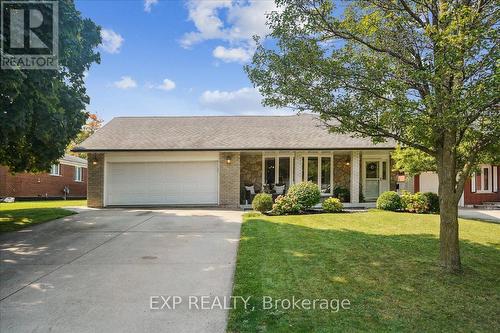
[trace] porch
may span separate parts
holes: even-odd
[[[380,193],[396,188],[396,177],[391,172],[390,150],[352,150],[333,150],[329,151],[278,151],[240,152],[240,204],[244,207],[249,207],[254,196],[252,192],[259,193],[263,192],[273,194],[273,197],[286,192],[291,185],[303,181],[311,181],[319,186],[322,198],[337,197],[343,202],[346,207],[372,207]]]

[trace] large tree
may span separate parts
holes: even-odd
[[[89,102],[84,83],[84,74],[94,62],[99,63],[101,57],[95,48],[101,43],[100,28],[89,19],[84,19],[76,9],[73,0],[60,0],[58,21],[59,25],[59,68],[55,70],[36,70],[8,69],[0,71],[0,164],[8,166],[12,172],[29,171],[43,171],[48,169],[52,163],[63,155],[68,144],[79,133],[87,118],[86,106]]]
[[[290,107],[300,111],[311,111],[319,114],[332,132],[352,132],[360,136],[371,137],[376,142],[392,139],[407,147],[415,148],[435,158],[439,178],[440,212],[440,264],[449,271],[459,271],[461,267],[458,233],[458,204],[466,179],[484,151],[500,140],[498,28],[500,14],[497,1],[491,0],[384,0],[337,2],[329,0],[275,0],[282,10],[268,14],[268,23],[271,30],[269,46],[257,39],[258,46],[251,65],[246,68],[250,78],[264,96],[264,104],[277,107]]]
[[[71,151],[74,147],[80,144],[93,134],[100,128],[102,127],[103,121],[97,114],[89,113],[86,123],[81,129],[81,130],[77,135],[70,143],[66,149],[68,153],[82,158],[86,158],[86,153],[76,153]]]

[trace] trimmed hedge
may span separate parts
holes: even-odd
[[[343,209],[343,205],[339,199],[337,198],[330,197],[323,201],[322,206],[323,210],[326,212],[330,213],[334,213],[341,212]]]
[[[269,211],[273,208],[273,203],[272,196],[271,194],[263,193],[258,193],[254,198],[252,202],[252,205],[253,209],[262,213]]]
[[[439,198],[437,194],[429,192],[424,193],[418,192],[414,194],[405,191],[400,195],[392,191],[387,191],[380,195],[377,201],[377,208],[384,210],[395,211],[399,210],[417,213],[439,213]]]
[[[303,182],[291,185],[289,190],[286,196],[293,197],[296,199],[297,203],[301,206],[301,210],[305,210],[310,208],[319,203],[321,195],[318,185],[317,185],[309,181],[307,182]]]
[[[402,209],[402,205],[401,198],[396,192],[392,191],[386,191],[379,196],[376,203],[376,206],[378,209],[392,211],[397,211]]]
[[[429,209],[430,214],[431,213],[439,213],[440,211],[439,197],[436,193],[430,192],[426,192],[422,194],[427,197]]]
[[[274,205],[272,207],[272,213],[278,215],[296,214],[300,212],[302,208],[300,204],[297,201],[295,197],[287,195],[281,195],[276,198]]]

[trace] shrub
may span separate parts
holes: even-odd
[[[405,211],[408,211],[410,207],[411,209],[411,204],[413,200],[413,194],[407,191],[403,191],[401,194],[400,198],[401,200],[401,209]]]
[[[338,198],[334,198],[330,197],[332,198],[328,198],[322,202],[322,207],[325,212],[331,213],[335,213],[340,212],[343,210],[343,205],[339,199]]]
[[[429,202],[427,196],[424,195],[424,193],[418,192],[414,194],[413,194],[411,198],[411,201],[407,208],[410,212],[421,213],[428,213],[429,211]]]
[[[290,186],[287,196],[295,198],[297,202],[301,207],[301,209],[307,209],[319,203],[321,194],[318,185],[311,182],[302,182]]]
[[[376,203],[376,206],[378,209],[392,211],[397,211],[402,209],[402,201],[400,196],[396,192],[392,191],[386,191],[379,196]]]
[[[293,196],[285,195],[281,195],[276,198],[274,205],[272,207],[272,213],[278,215],[296,214],[300,212],[302,209],[301,205],[297,202],[297,199]]]
[[[439,213],[440,209],[439,202],[439,198],[437,194],[432,192],[426,192],[422,194],[427,197],[429,208],[429,212],[432,213]]]
[[[340,186],[336,186],[333,190],[333,195],[335,198],[339,198],[342,202],[349,202],[350,198],[350,192],[347,188]]]
[[[252,206],[254,210],[261,212],[261,213],[266,212],[271,210],[273,205],[272,195],[271,194],[263,193],[258,193],[254,198],[252,202]]]

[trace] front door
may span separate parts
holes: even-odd
[[[365,186],[364,195],[366,200],[374,200],[378,198],[380,191],[380,161],[365,161]]]

